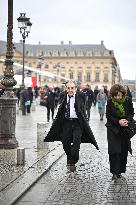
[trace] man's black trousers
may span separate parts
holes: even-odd
[[[62,138],[63,148],[67,156],[67,163],[74,164],[76,164],[78,162],[79,158],[79,151],[81,142],[82,130],[78,121],[78,119],[68,120],[70,119],[66,119],[65,118],[64,123],[62,134]]]
[[[51,120],[50,119],[50,111],[51,109],[52,117],[53,120],[54,116],[54,106],[53,108],[47,107],[47,121]]]

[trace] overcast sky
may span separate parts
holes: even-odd
[[[135,79],[136,73],[136,0],[13,0],[14,4],[13,41],[18,42],[22,39],[18,27],[17,23],[17,19],[20,15],[20,12],[24,13],[25,11],[27,17],[30,17],[32,24],[31,32],[26,40],[26,43],[34,44],[38,44],[39,40],[43,44],[59,44],[63,40],[66,44],[70,41],[72,41],[72,44],[100,44],[102,39],[106,48],[110,50],[114,50],[114,53],[121,70],[121,72],[123,79]],[[0,40],[6,40],[7,36],[7,29],[8,5],[7,7],[8,0],[0,0]]]

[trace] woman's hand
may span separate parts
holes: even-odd
[[[119,122],[120,126],[124,127],[127,126],[128,126],[128,121],[125,119],[120,119]]]

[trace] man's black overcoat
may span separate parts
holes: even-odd
[[[81,133],[83,133],[81,138],[81,142],[84,143],[91,143],[98,149],[99,149],[96,141],[92,131],[87,121],[87,119],[85,111],[85,104],[84,100],[85,100],[83,92],[77,91],[75,95],[75,107],[76,113],[78,117],[79,122],[83,132]],[[67,94],[68,93],[64,92],[64,96],[62,101],[59,107],[57,114],[53,123],[50,130],[44,140],[44,141],[49,142],[58,141],[62,141],[62,133],[63,123],[65,119],[65,111],[67,100]]]
[[[116,109],[114,107],[111,99],[110,98],[107,102],[106,110],[107,124],[106,122],[107,131],[108,149],[108,153],[111,154],[121,153],[121,144],[123,139],[125,140],[127,136],[125,135],[124,128],[119,125],[119,120],[121,119],[118,115]],[[127,119],[129,121],[131,121],[132,120],[134,116],[134,112],[132,100],[129,98],[127,98],[124,105],[125,110],[125,114],[126,113],[124,117],[121,117]],[[126,139],[126,141],[128,144],[128,151],[132,152],[131,151],[130,142],[128,138],[128,142]]]

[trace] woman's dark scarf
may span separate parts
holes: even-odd
[[[120,117],[124,117],[125,115],[125,111],[124,106],[126,99],[126,97],[124,97],[121,99],[115,99],[113,96],[112,98],[112,102],[114,106],[117,111],[118,116]]]

